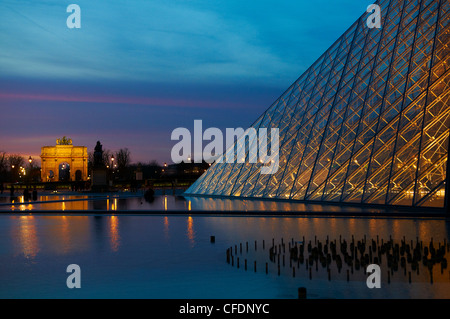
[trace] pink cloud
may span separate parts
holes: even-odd
[[[84,95],[78,95],[74,96],[58,94],[45,94],[23,93],[10,93],[0,92],[0,99],[17,100],[48,101],[82,102],[93,103],[127,104],[157,106],[183,107],[200,108],[222,108],[226,106],[222,103],[217,101],[194,101],[183,99],[176,99],[152,97],[120,96],[106,96]],[[227,107],[233,106],[236,107],[243,107],[242,104],[226,102]]]

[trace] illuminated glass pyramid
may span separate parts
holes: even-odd
[[[276,174],[260,174],[260,163],[215,163],[186,191],[185,195],[205,195],[258,198],[271,198],[310,201],[396,205],[446,207],[446,183],[450,120],[450,47],[450,2],[446,0],[401,1],[397,0],[384,0],[377,3],[381,8],[382,29],[368,28],[366,21],[371,13],[365,13],[304,73],[259,118],[251,127],[279,128],[279,168]]]

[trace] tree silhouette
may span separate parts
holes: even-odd
[[[118,169],[124,169],[129,166],[130,162],[131,162],[130,157],[130,152],[127,148],[123,148],[121,149],[115,153],[115,157],[117,164]]]

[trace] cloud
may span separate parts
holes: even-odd
[[[157,0],[75,1],[81,8],[82,28],[78,30],[66,28],[67,5],[74,2],[55,0],[0,0],[0,108],[2,112],[0,130],[5,148],[25,153],[51,137],[50,142],[64,134],[80,138],[80,143],[90,144],[100,138],[108,145],[128,146],[143,159],[168,156],[170,132],[174,127],[191,125],[194,119],[202,118],[207,126],[228,127],[243,127],[249,125],[337,39],[365,10],[365,6],[354,0],[281,1],[265,0],[253,1],[231,0]],[[153,152],[165,148],[166,152]],[[151,107],[127,107],[131,105]]]
[[[208,108],[219,108],[225,106],[219,101],[215,101],[176,99],[164,97],[161,98],[155,97],[119,96],[115,95],[109,95],[105,96],[97,95],[82,95],[78,94],[74,95],[62,94],[44,94],[22,93],[10,93],[0,92],[0,98],[4,100],[19,101],[51,101],[68,102],[99,103],[115,104],[134,105],[163,106],[171,107]],[[245,103],[232,102],[228,102],[227,107],[244,107]]]
[[[192,6],[185,2],[152,1],[103,2],[77,1],[81,8],[82,24],[81,29],[68,29],[65,25],[66,13],[64,3],[48,1],[36,3],[32,2],[26,3],[8,2],[4,3],[0,17],[0,28],[5,31],[0,36],[4,49],[0,54],[0,66],[3,76],[26,76],[30,77],[84,79],[88,78],[123,79],[152,79],[156,82],[185,81],[196,81],[215,78],[231,79],[236,78],[269,78],[287,71],[290,67],[282,58],[274,54],[258,40],[258,30],[248,21],[225,17],[215,12]]]

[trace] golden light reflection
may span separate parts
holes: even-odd
[[[38,243],[38,239],[36,227],[36,221],[34,216],[19,216],[19,227],[18,231],[19,233],[17,237],[19,241],[20,250],[26,258],[35,258],[39,250]]]
[[[62,216],[62,223],[61,232],[62,242],[63,252],[64,254],[68,253],[70,245],[70,239],[69,222],[66,216]]]
[[[118,251],[120,244],[119,225],[119,221],[117,216],[111,216],[110,219],[110,238],[111,250],[115,252]]]
[[[195,244],[195,233],[193,227],[193,219],[190,215],[187,220],[187,236],[192,246],[193,245]]]
[[[189,199],[188,204],[188,211],[191,211],[191,202]]]
[[[68,214],[69,215],[55,216],[42,216],[37,220],[44,220],[47,226],[45,231],[40,238],[41,246],[45,247],[45,249],[54,252],[59,255],[71,253],[78,250],[83,250],[87,248],[86,243],[90,241],[91,235],[89,224],[90,216],[75,216]],[[72,202],[67,202],[67,210],[71,209],[70,204]]]
[[[164,196],[164,210],[167,211],[167,196]]]
[[[167,216],[165,216],[164,219],[164,234],[166,239],[170,238],[169,237],[169,221]]]

